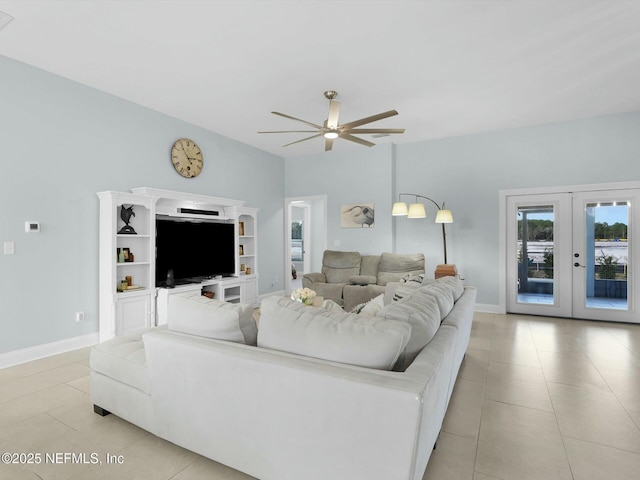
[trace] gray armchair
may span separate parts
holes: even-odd
[[[346,252],[326,250],[323,255],[323,261],[321,273],[313,273],[305,274],[302,279],[302,285],[315,291],[320,296],[332,300],[341,305],[343,304],[342,293],[343,287],[348,283],[350,278],[360,274],[361,255],[357,252]]]

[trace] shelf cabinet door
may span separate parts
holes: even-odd
[[[256,306],[257,302],[257,283],[256,278],[246,278],[244,286],[243,293],[242,303]]]
[[[121,298],[116,303],[116,335],[122,335],[130,333],[150,327],[151,309],[151,295],[142,295],[140,296],[133,296],[129,298]]]

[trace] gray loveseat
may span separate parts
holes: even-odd
[[[323,264],[320,273],[310,273],[303,276],[302,285],[313,290],[320,296],[334,301],[342,306],[345,311],[349,311],[354,307],[384,293],[387,283],[397,282],[404,276],[408,274],[416,275],[425,273],[425,260],[423,254],[402,254],[384,253],[380,255],[362,255],[358,252],[349,252],[326,250],[323,256]]]

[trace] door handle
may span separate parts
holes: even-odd
[[[584,265],[582,265],[577,262],[575,262],[574,265],[574,267],[579,267],[586,268],[586,266]]]

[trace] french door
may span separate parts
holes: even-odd
[[[506,195],[507,312],[515,313],[640,323],[639,315],[634,304],[634,299],[639,298],[638,283],[634,281],[639,256],[636,252],[640,224],[637,208],[640,197],[640,189],[594,190],[566,193]]]

